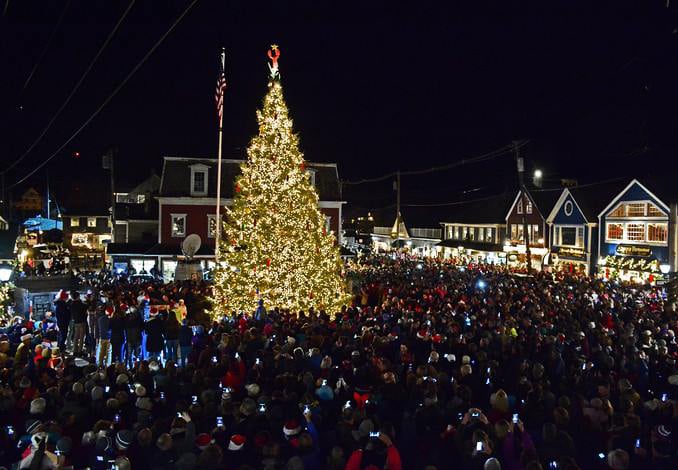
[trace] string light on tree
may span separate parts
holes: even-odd
[[[260,132],[252,139],[247,152],[249,157],[241,166],[241,175],[235,183],[235,198],[224,222],[224,237],[220,245],[218,261],[214,279],[213,314],[218,317],[241,311],[253,311],[261,299],[268,308],[276,306],[293,310],[306,309],[312,306],[334,315],[348,299],[342,272],[343,267],[334,235],[326,230],[324,217],[318,208],[318,196],[305,170],[305,164],[283,96],[278,65],[280,50],[275,44],[268,53],[270,78],[262,109],[256,113]]]

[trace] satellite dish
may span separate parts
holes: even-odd
[[[182,252],[187,258],[191,259],[200,248],[201,246],[201,239],[199,235],[195,234],[191,234],[186,237],[182,243]]]

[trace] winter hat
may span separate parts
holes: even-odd
[[[462,365],[465,365],[470,364],[471,360],[470,356],[466,355],[462,356]]]
[[[119,374],[116,378],[116,385],[123,385],[128,384],[129,380],[129,377],[125,374]]]
[[[134,436],[133,430],[124,429],[117,432],[115,440],[116,446],[119,450],[125,450],[129,448],[133,440]]]
[[[27,376],[23,376],[20,382],[20,388],[28,388],[31,386],[31,382],[29,378]]]
[[[146,389],[143,385],[139,384],[136,384],[134,390],[137,397],[144,397],[146,394]]]
[[[284,423],[283,431],[284,435],[288,438],[298,435],[301,431],[301,427],[298,421],[294,419],[289,420]]]
[[[352,433],[353,438],[357,441],[370,435],[369,433],[374,431],[374,423],[368,419],[364,419],[360,424],[357,430],[353,430]]]
[[[75,358],[74,363],[76,367],[81,368],[85,367],[89,365],[89,362],[84,359],[80,358]]]
[[[105,311],[106,315],[110,317],[111,316],[114,314],[114,308],[110,306],[108,307],[106,307]]]
[[[245,436],[238,434],[231,436],[228,447],[228,450],[233,451],[238,451],[242,449],[246,441],[246,440]]]
[[[26,422],[25,426],[27,435],[28,434],[33,434],[42,424],[43,423],[39,420],[35,419],[30,419]]]
[[[149,370],[152,372],[157,372],[160,370],[160,366],[158,362],[154,360],[149,363]]]
[[[61,438],[57,441],[56,448],[59,452],[63,454],[67,454],[72,450],[73,444],[72,440],[71,438],[66,436]]]
[[[501,470],[501,466],[500,462],[496,458],[492,457],[485,461],[483,468],[485,470]]]
[[[239,410],[243,415],[248,416],[255,414],[257,408],[256,403],[253,399],[249,398],[245,398],[241,404]]]
[[[678,386],[678,374],[674,374],[674,375],[669,376],[668,381],[669,384],[676,386]]]
[[[120,456],[115,459],[114,466],[117,470],[131,470],[131,464],[130,460],[126,457],[124,456]]]
[[[324,385],[320,387],[315,392],[319,399],[323,401],[329,401],[333,400],[334,396],[334,394],[332,388],[327,385]]]
[[[21,342],[32,339],[32,335],[30,334],[25,334],[20,337]]]
[[[30,409],[29,413],[32,415],[39,415],[44,413],[46,408],[46,401],[43,397],[32,400],[30,404]]]
[[[215,442],[214,439],[212,439],[210,435],[206,433],[201,433],[196,437],[195,441],[195,445],[198,449],[203,450],[204,450],[209,446]]]
[[[151,307],[149,311],[149,315],[154,317],[158,315],[159,312],[158,311],[157,307]]]

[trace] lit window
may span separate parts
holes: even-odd
[[[457,240],[459,239],[459,228],[460,227],[456,226],[454,228],[454,233],[453,238]]]
[[[308,169],[306,170],[309,176],[309,180],[311,184],[311,186],[315,187],[316,183],[316,170],[312,169]]]
[[[584,247],[584,228],[582,227],[578,227],[577,230],[577,242],[576,246],[579,247]]]
[[[79,227],[80,225],[80,219],[76,217],[72,217],[70,220],[70,223],[71,227]]]
[[[146,199],[146,198],[145,194],[139,194],[138,196],[137,194],[137,198],[136,202],[140,204],[144,203]]]
[[[518,214],[522,214],[523,212],[523,205],[522,198],[518,201],[517,206],[517,212]]]
[[[620,241],[623,240],[624,232],[623,224],[619,224],[609,223],[607,226],[607,240],[616,240]]]
[[[484,241],[485,239],[485,232],[484,228],[479,228],[478,231],[478,241]]]
[[[626,229],[626,239],[630,241],[644,241],[645,237],[645,224],[636,224],[630,223],[632,224],[627,224]]]
[[[655,205],[651,203],[648,203],[648,211],[647,215],[650,217],[660,217],[665,216],[665,213],[662,211]]]
[[[532,204],[530,200],[528,200],[526,201],[525,210],[526,214],[532,214]]]
[[[468,227],[462,227],[461,232],[461,239],[463,240],[467,240],[468,238]]]
[[[87,220],[87,227],[91,228],[95,228],[97,224],[96,223],[96,218],[94,217],[88,217]]]
[[[625,209],[625,205],[621,204],[614,210],[609,214],[609,217],[625,217],[626,214]]]
[[[666,242],[668,238],[668,231],[667,224],[656,224],[648,224],[647,229],[647,240],[651,242]]]
[[[217,223],[216,222],[216,216],[215,214],[213,215],[209,215],[207,216],[208,220],[208,224],[207,233],[208,238],[215,238],[216,236]]]
[[[185,236],[186,232],[186,214],[171,214],[171,237],[181,237]]]
[[[468,240],[469,240],[473,241],[475,238],[475,228],[471,227],[468,230]]]
[[[325,218],[325,228],[327,233],[330,233],[331,231],[331,225],[332,217],[326,215]]]
[[[487,228],[486,231],[486,241],[488,242],[492,242],[492,228]]]
[[[627,206],[627,217],[640,217],[645,216],[646,203],[628,203]]]

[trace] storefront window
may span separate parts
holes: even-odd
[[[473,241],[475,238],[475,228],[471,227],[469,227],[468,230],[468,240],[469,240]]]
[[[623,236],[624,232],[622,224],[613,224],[611,223],[607,225],[607,240],[623,240]]]
[[[632,241],[644,241],[645,237],[645,228],[644,224],[627,224],[626,228],[627,234],[627,240]]]
[[[667,224],[648,224],[648,228],[647,233],[648,241],[653,242],[666,242],[668,237],[668,233]]]
[[[488,242],[492,242],[493,240],[492,232],[492,228],[487,228],[486,231],[486,241]]]
[[[163,260],[162,265],[163,280],[166,282],[170,282],[174,280],[175,273],[177,264],[177,261],[169,260]]]
[[[468,227],[462,227],[461,232],[461,239],[466,240],[468,235]]]
[[[186,232],[186,214],[171,214],[171,233],[172,237],[181,237],[185,236]]]
[[[454,234],[453,238],[458,240],[459,238],[459,228],[460,227],[456,226],[454,228]]]
[[[478,231],[478,241],[484,241],[485,237],[484,236],[485,232],[484,228],[479,228]]]

